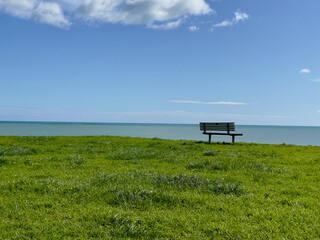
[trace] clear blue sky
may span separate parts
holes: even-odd
[[[52,0],[0,0],[0,121],[71,121],[104,122],[193,123],[201,121],[234,121],[238,124],[294,125],[320,125],[320,46],[319,42],[320,0],[299,1],[295,0],[216,0]]]

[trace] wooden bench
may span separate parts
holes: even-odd
[[[243,134],[237,133],[230,133],[231,131],[235,131],[235,126],[234,122],[200,122],[200,131],[203,131],[203,134],[209,135],[209,143],[211,143],[211,135],[227,135],[232,136],[232,143],[234,143],[235,136],[243,136]],[[211,131],[226,131],[225,133],[213,132]]]

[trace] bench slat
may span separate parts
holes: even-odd
[[[235,131],[235,126],[234,122],[226,123],[225,122],[221,123],[206,123],[200,122],[200,130],[202,131],[206,130],[207,131],[213,131],[211,130],[220,131]],[[228,125],[229,123],[229,127],[228,129]],[[205,129],[204,127],[205,124]]]
[[[217,130],[224,131],[228,129],[228,127],[222,126],[221,127],[217,126],[205,126],[205,128],[207,131],[210,130]],[[229,127],[230,132],[231,131],[233,131],[236,129],[232,127]],[[200,128],[200,130],[204,130],[204,126]]]
[[[222,124],[208,123],[201,123],[201,125],[206,124],[206,126],[227,126],[228,124]],[[229,127],[230,126],[234,126],[234,124],[233,123],[229,123]]]
[[[221,135],[236,136],[243,136],[243,134],[237,133],[228,133],[230,134],[226,133],[204,133],[202,134],[211,135]]]

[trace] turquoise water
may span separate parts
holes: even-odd
[[[0,135],[31,136],[76,136],[99,135],[124,136],[151,138],[156,137],[158,138],[169,139],[203,140],[207,141],[208,137],[200,132],[198,124],[154,124],[108,123],[65,123],[43,122],[0,122]],[[236,125],[236,133],[243,133],[244,136],[236,137],[236,142],[246,142],[278,144],[282,143],[299,145],[320,145],[320,127],[284,126],[258,126]],[[213,136],[212,141],[231,141],[231,136]]]

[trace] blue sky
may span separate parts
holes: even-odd
[[[318,29],[320,1],[272,0],[137,0],[0,0],[0,121],[57,121],[175,123],[197,123],[201,121],[234,121],[239,124],[294,125],[320,125],[320,33]]]

